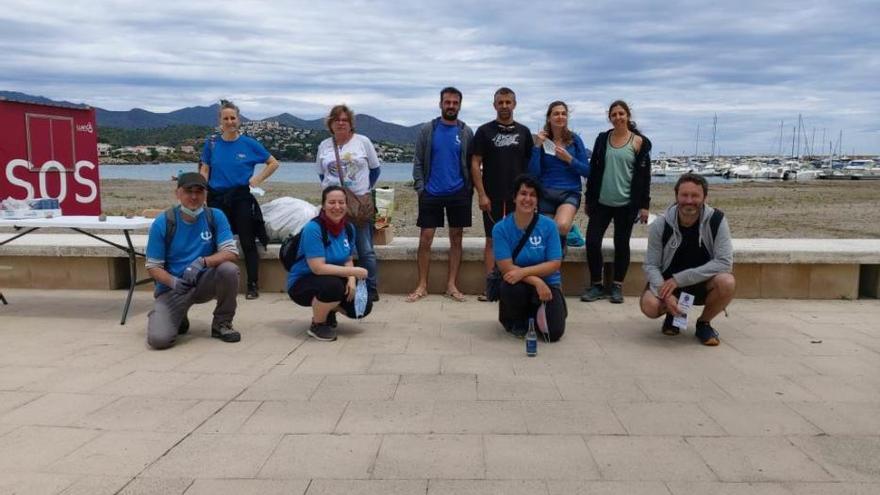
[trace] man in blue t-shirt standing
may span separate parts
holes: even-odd
[[[236,296],[239,283],[239,269],[235,262],[239,256],[227,217],[218,209],[206,209],[207,181],[200,173],[186,173],[179,176],[176,192],[179,205],[156,218],[150,229],[146,253],[146,269],[156,283],[154,309],[148,314],[147,341],[153,349],[165,349],[174,345],[177,335],[186,333],[189,329],[188,310],[192,305],[217,300],[210,335],[225,342],[239,342],[240,334],[231,327],[236,308]]]
[[[418,253],[418,286],[406,298],[406,302],[414,302],[426,296],[430,259],[430,253],[436,228],[444,226],[444,211],[449,223],[450,248],[448,258],[449,268],[445,295],[456,301],[465,301],[464,296],[457,287],[457,278],[462,256],[463,228],[471,226],[472,195],[473,187],[469,164],[468,149],[474,133],[458,117],[463,94],[455,87],[445,87],[440,93],[441,116],[423,125],[416,143],[413,165],[414,187],[418,195],[418,214],[417,225],[421,228]]]

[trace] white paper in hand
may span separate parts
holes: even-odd
[[[694,300],[694,296],[685,292],[681,292],[678,301],[679,314],[673,317],[673,326],[677,327],[682,330],[686,330],[688,322],[688,313],[693,305]]]
[[[546,154],[551,155],[555,155],[556,153],[556,147],[555,143],[551,140],[546,138],[543,142],[543,149]]]
[[[546,313],[546,303],[542,302],[538,309],[536,313],[536,325],[539,332],[544,336],[545,340],[549,339],[549,332]]]
[[[365,315],[368,298],[368,293],[365,280],[361,280],[356,283],[354,302],[356,318],[360,318]]]
[[[259,196],[261,197],[265,195],[265,190],[259,187],[254,186],[250,186],[250,193],[254,195],[255,196]]]

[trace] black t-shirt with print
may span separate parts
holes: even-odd
[[[509,125],[503,125],[494,120],[480,126],[475,133],[472,143],[472,154],[482,156],[482,178],[484,187],[489,198],[494,201],[506,201],[511,199],[513,182],[518,175],[527,171],[532,148],[534,144],[532,134],[526,126],[516,122]]]
[[[681,243],[676,251],[669,268],[663,273],[664,278],[668,279],[674,274],[685,270],[703,265],[709,261],[711,257],[706,247],[700,244],[699,239],[699,227],[700,223],[696,222],[691,227],[683,227],[679,222],[679,229],[682,235],[682,239]]]

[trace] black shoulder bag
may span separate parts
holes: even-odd
[[[500,297],[500,290],[503,277],[496,263],[492,272],[487,276],[486,285],[486,301],[498,301]],[[540,214],[536,211],[531,222],[530,222],[512,253],[511,259],[515,263],[518,256],[535,227],[538,221]]]

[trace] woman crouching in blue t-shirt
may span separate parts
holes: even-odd
[[[287,288],[290,298],[300,306],[312,306],[313,318],[308,334],[320,341],[335,341],[337,337],[335,328],[337,324],[335,312],[341,310],[350,318],[356,318],[354,299],[357,278],[361,280],[367,278],[367,269],[360,267],[355,267],[352,260],[354,245],[354,229],[346,220],[347,209],[345,192],[340,186],[329,186],[323,190],[321,211],[318,217],[306,224],[302,231],[296,261],[292,266],[288,276]],[[363,316],[369,315],[373,303],[368,299]]]
[[[514,197],[515,211],[493,227],[494,251],[497,264],[503,276],[500,292],[499,319],[506,331],[517,337],[523,337],[528,330],[528,318],[535,318],[541,304],[545,304],[546,331],[551,342],[559,340],[564,333],[567,308],[561,289],[561,276],[560,272],[562,253],[560,241],[555,222],[549,218],[538,214],[536,210],[541,197],[540,184],[530,175],[520,175],[514,182]]]

